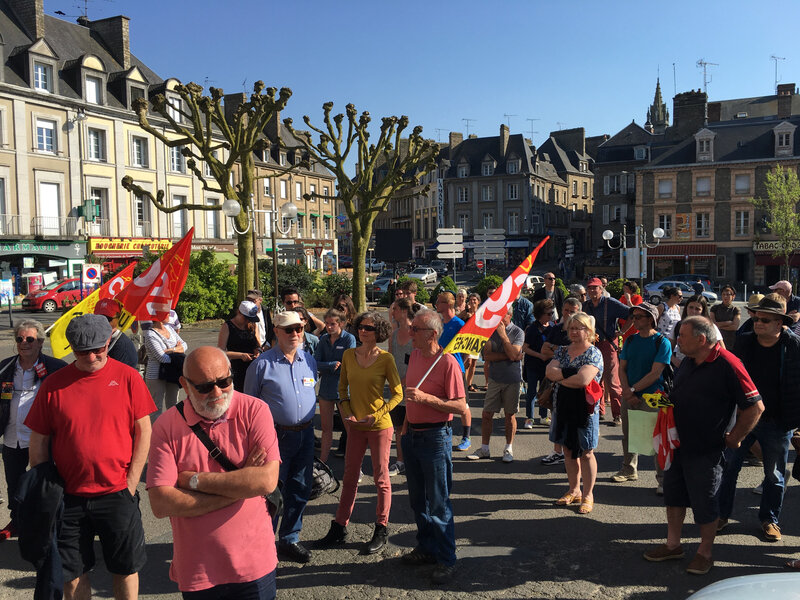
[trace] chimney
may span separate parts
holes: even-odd
[[[43,0],[7,0],[7,3],[14,15],[19,21],[29,36],[34,40],[45,37],[45,30],[43,4]]]
[[[459,132],[449,132],[449,145],[452,152],[455,148],[463,142],[463,134]]]
[[[705,125],[707,95],[699,89],[677,94],[673,99],[673,125],[668,130],[667,136],[669,140],[684,139],[694,134]]]
[[[224,94],[223,101],[225,118],[228,123],[232,124],[234,119],[233,116],[239,106],[247,101],[247,95],[243,93],[234,93],[230,94]],[[277,138],[270,138],[271,142],[275,142]]]
[[[507,152],[509,139],[509,128],[505,124],[501,124],[500,129],[500,157],[505,157]]]
[[[708,122],[719,122],[721,119],[721,102],[712,102],[708,104]]]
[[[90,30],[101,38],[113,58],[121,65],[123,69],[129,69],[131,65],[131,59],[129,39],[129,18],[122,15],[94,21],[89,21],[88,26]]]
[[[581,127],[576,128],[566,129],[550,132],[550,137],[553,137],[563,149],[574,151],[581,155],[585,154],[585,129]]]
[[[778,103],[777,114],[778,119],[786,119],[792,116],[792,104],[793,96],[796,92],[794,83],[787,83],[785,84],[779,84],[777,90],[777,99]]]

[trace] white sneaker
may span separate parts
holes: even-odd
[[[486,459],[490,458],[490,450],[480,447],[472,454],[465,457],[469,460],[477,460],[486,458]]]
[[[397,461],[390,466],[388,470],[389,475],[392,476],[405,473],[405,467],[403,462]]]
[[[505,463],[509,463],[513,462],[513,454],[511,450],[507,449],[505,449],[503,454],[502,461]]]
[[[523,428],[527,430],[533,429],[534,425],[534,420],[529,418],[524,421],[524,423]]]
[[[553,465],[564,464],[565,459],[563,454],[553,452],[540,460],[541,464],[548,466]]]

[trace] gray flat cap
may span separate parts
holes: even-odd
[[[66,331],[66,337],[73,350],[82,351],[100,348],[106,345],[112,333],[112,330],[107,318],[101,315],[89,314],[86,314],[73,318],[68,325]]]

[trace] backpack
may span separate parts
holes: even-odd
[[[308,500],[313,500],[328,493],[334,493],[340,488],[340,483],[328,465],[319,459],[315,457],[313,467],[313,481],[311,494]]]
[[[662,380],[663,378],[662,390],[667,398],[672,391],[674,384],[674,369],[670,361],[665,366],[662,372]],[[658,335],[660,339],[659,344],[664,343],[670,343],[663,334],[659,333]]]

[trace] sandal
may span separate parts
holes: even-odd
[[[582,497],[581,500],[580,506],[578,510],[578,514],[589,514],[593,509],[593,499]]]
[[[786,569],[795,570],[800,570],[800,560],[792,560],[785,563],[784,566]]]
[[[580,502],[581,499],[581,495],[575,493],[569,492],[563,496],[554,503],[561,506],[573,504]]]
[[[470,386],[469,384],[468,391],[471,392],[477,392],[478,390],[478,389],[475,385],[471,384]]]

